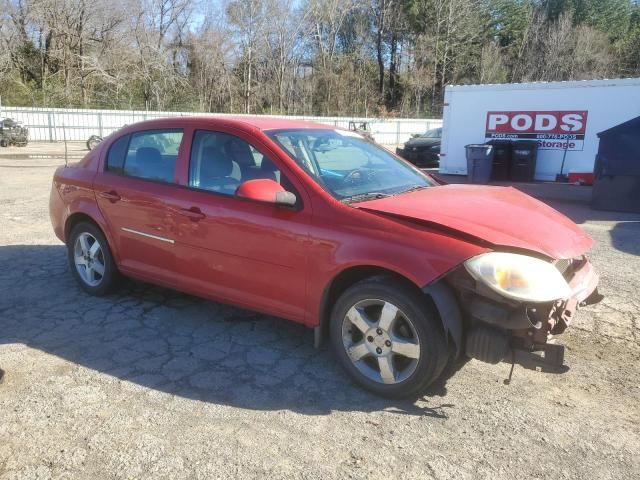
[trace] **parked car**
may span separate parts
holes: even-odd
[[[50,214],[55,234],[66,244],[71,272],[81,287],[92,295],[104,295],[115,287],[120,274],[298,322],[314,329],[317,346],[328,335],[336,358],[359,385],[386,397],[418,396],[463,355],[494,363],[514,357],[518,362],[536,361],[545,369],[562,365],[562,346],[547,343],[548,336],[563,333],[579,305],[597,301],[597,276],[585,255],[593,241],[569,219],[542,203],[512,188],[466,185],[439,185],[429,176],[353,132],[307,122],[260,118],[183,117],[152,120],[128,126],[106,139],[78,163],[56,169],[50,196]],[[531,353],[545,351],[544,359]]]
[[[439,158],[442,128],[437,128],[428,131],[421,135],[415,136],[405,143],[403,147],[396,148],[396,154],[401,157],[420,167],[437,167],[439,164]]]
[[[0,147],[7,147],[12,145],[19,146],[26,146],[28,143],[28,139],[29,131],[22,123],[9,118],[0,119]]]

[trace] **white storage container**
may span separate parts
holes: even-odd
[[[465,144],[482,143],[492,139],[533,140],[538,141],[538,151],[535,178],[539,180],[554,180],[561,167],[564,156],[565,162],[563,172],[592,172],[598,148],[598,133],[640,115],[640,78],[628,79],[483,85],[447,86],[445,92],[440,174],[466,174]]]

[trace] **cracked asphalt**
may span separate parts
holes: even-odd
[[[509,364],[493,366],[470,360],[447,382],[417,402],[393,402],[372,396],[355,387],[338,367],[328,349],[313,350],[311,332],[298,325],[130,280],[117,293],[105,298],[88,297],[75,285],[66,263],[65,249],[52,234],[48,216],[48,199],[52,170],[61,163],[60,146],[37,145],[23,149],[0,150],[0,368],[6,372],[0,387],[0,479],[93,478],[97,479],[144,478],[355,478],[486,479],[535,478],[636,479],[640,474],[640,345],[640,215],[595,212],[580,204],[553,203],[577,222],[597,241],[590,258],[601,275],[602,304],[581,310],[573,327],[565,334],[567,373],[552,375],[516,367],[511,385],[505,385]],[[81,155],[78,145],[72,147],[72,155]]]

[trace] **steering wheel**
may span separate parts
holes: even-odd
[[[357,168],[348,172],[343,178],[343,183],[353,185],[361,183],[365,180],[367,175],[361,169]]]

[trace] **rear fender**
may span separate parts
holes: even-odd
[[[66,243],[72,227],[79,221],[87,218],[95,223],[101,229],[107,240],[112,255],[117,264],[119,264],[119,257],[117,249],[115,247],[115,240],[109,227],[107,222],[97,204],[94,192],[91,190],[77,196],[68,204],[64,230],[65,234],[65,243]]]

